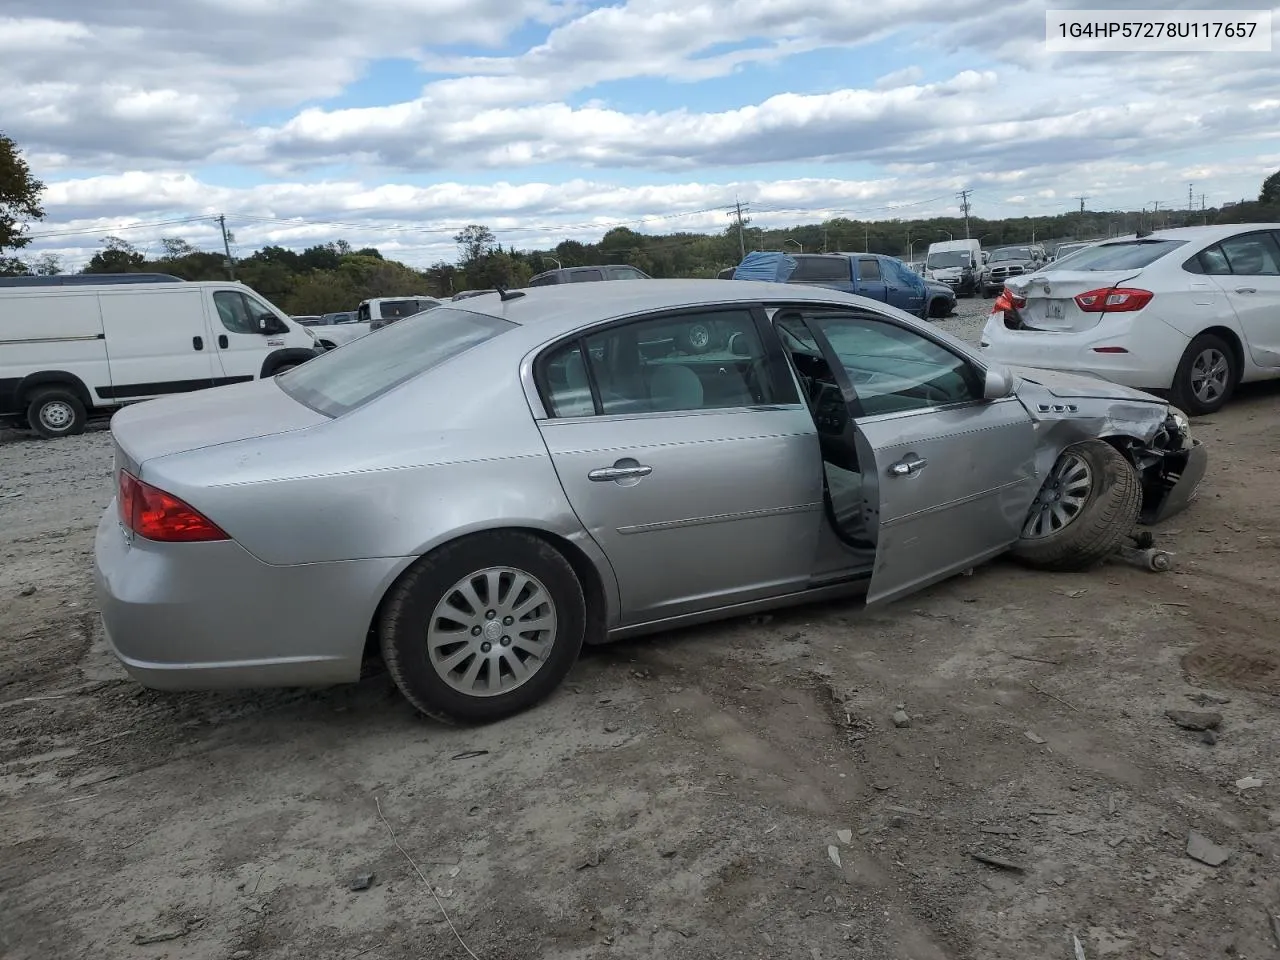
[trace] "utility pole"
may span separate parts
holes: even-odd
[[[1194,207],[1193,183],[1189,183],[1188,188],[1188,210],[1191,211]]]
[[[735,196],[735,204],[738,230],[740,245],[740,252],[742,259],[745,259],[745,240],[744,227],[741,202]]]
[[[1207,225],[1206,195],[1202,193],[1200,197],[1202,216],[1202,225]]]
[[[959,192],[957,195],[961,202],[961,207],[965,223],[965,235],[966,239],[970,238],[970,231],[969,220],[970,210],[969,195],[973,191],[966,189]]]
[[[828,251],[828,227],[826,221],[823,224],[823,249],[822,251],[825,255]]]
[[[1080,206],[1078,211],[1083,214],[1085,211],[1085,204],[1089,197],[1085,196],[1081,196],[1074,198],[1079,201]]]
[[[869,245],[869,224],[864,222],[864,241],[863,250],[866,252],[870,252]]]
[[[218,220],[222,234],[229,278],[235,281],[235,276],[234,261],[231,254],[229,243],[229,238],[225,221],[225,215],[218,215]]]

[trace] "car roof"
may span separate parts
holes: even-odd
[[[1194,242],[1198,241],[1212,242],[1243,233],[1266,230],[1280,231],[1280,223],[1237,223],[1206,226],[1171,228],[1156,230],[1141,239],[1173,239]],[[1098,242],[1103,243],[1119,241],[1131,241],[1138,239],[1134,234],[1121,237],[1112,237]]]
[[[522,325],[534,324],[545,326],[550,336],[572,331],[593,323],[648,312],[689,307],[758,303],[764,301],[812,301],[855,305],[865,303],[865,299],[828,288],[760,281],[708,279],[655,279],[608,283],[551,285],[524,289],[521,296],[503,301],[498,295],[480,296],[449,304],[443,308],[467,311],[503,319]]]

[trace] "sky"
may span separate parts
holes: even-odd
[[[723,230],[740,200],[756,225],[780,226],[841,216],[876,219],[956,215],[965,189],[977,217],[1048,216],[1074,209],[1137,209],[1157,201],[1165,208],[1250,198],[1280,160],[1280,42],[1273,53],[1047,53],[1044,0],[885,0],[839,4],[814,0],[171,0],[5,0],[0,6],[0,129],[17,142],[48,189],[27,257],[54,250],[75,270],[113,233],[154,254],[162,237],[180,237],[207,251],[222,245],[215,216],[224,214],[238,255],[272,243],[299,248],[342,238],[420,267],[458,256],[451,237],[465,223],[487,224],[504,245],[542,250],[566,239],[593,240],[616,224],[651,233]],[[1162,0],[1125,6],[1204,9],[1211,3]],[[1104,5],[1054,0],[1056,10]],[[1232,8],[1273,9],[1270,5],[1233,0]]]

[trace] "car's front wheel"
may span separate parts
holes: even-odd
[[[1102,440],[1089,440],[1064,449],[1047,476],[1028,513],[1019,538],[1012,551],[1015,557],[1033,567],[1064,572],[1086,570],[1116,552],[1135,527],[1141,507],[1141,484],[1133,465],[1114,447]]]
[[[584,592],[571,564],[556,548],[534,536],[516,531],[498,531],[474,535],[449,544],[419,561],[394,588],[383,608],[379,628],[382,657],[397,687],[419,711],[440,720],[479,723],[494,721],[526,709],[545,698],[561,683],[577,659],[584,640],[586,617]]]
[[[1216,412],[1229,400],[1239,380],[1240,372],[1233,348],[1224,340],[1215,334],[1205,333],[1192,340],[1179,363],[1171,390],[1177,406],[1190,415],[1203,415]]]

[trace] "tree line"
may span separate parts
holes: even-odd
[[[159,272],[190,280],[239,279],[294,316],[354,309],[362,299],[380,296],[450,296],[464,290],[524,286],[537,272],[562,267],[627,263],[654,277],[705,278],[740,262],[743,251],[872,252],[919,260],[932,242],[968,236],[980,239],[984,247],[1040,241],[1047,245],[1192,224],[1280,221],[1280,174],[1267,176],[1256,200],[1218,208],[1176,211],[1075,211],[1054,216],[994,219],[946,217],[917,220],[862,221],[842,218],[781,228],[757,227],[748,216],[727,218],[724,228],[712,233],[643,234],[622,226],[607,231],[598,242],[563,241],[551,249],[525,251],[502,245],[486,225],[468,225],[453,237],[459,253],[455,262],[439,261],[421,270],[388,258],[374,247],[355,249],[342,239],[297,251],[273,244],[230,262],[223,252],[203,252],[182,239],[165,238],[143,251],[119,236],[107,236],[81,273]],[[65,270],[57,255],[48,253],[26,260],[17,254],[30,243],[26,226],[45,217],[39,200],[45,186],[35,178],[14,142],[0,133],[0,275],[57,275]]]

